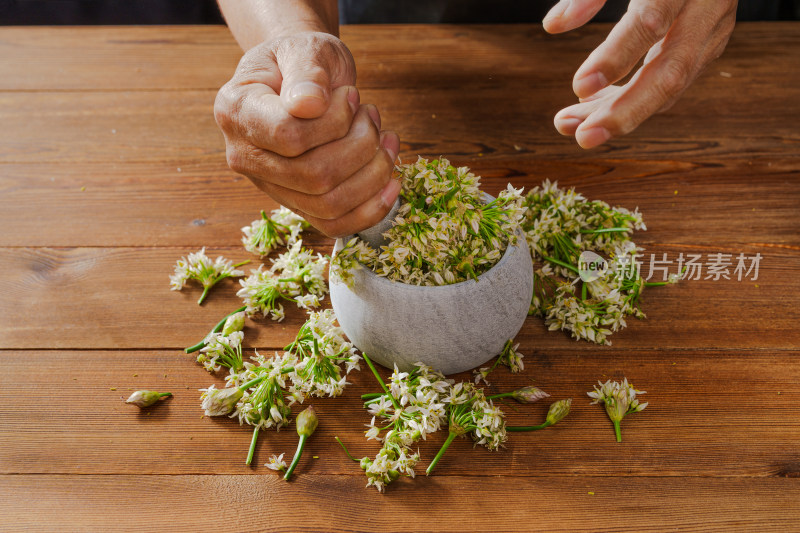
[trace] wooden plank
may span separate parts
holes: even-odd
[[[543,86],[531,91],[528,82],[492,85],[475,92],[458,88],[428,89],[379,89],[363,91],[362,101],[379,105],[385,128],[397,130],[402,141],[402,158],[414,157],[418,154],[440,154],[472,160],[530,156],[561,160],[611,159],[676,160],[717,163],[722,158],[754,159],[768,157],[785,158],[800,141],[800,134],[793,123],[798,110],[786,107],[785,102],[800,100],[800,83],[780,85],[776,82],[740,91],[731,84],[726,95],[709,98],[718,90],[700,83],[688,91],[681,103],[662,115],[652,118],[634,133],[597,150],[583,151],[569,138],[558,135],[551,124],[554,114],[571,101],[569,95]],[[177,167],[189,160],[195,163],[224,163],[224,143],[213,117],[214,91],[86,92],[0,92],[0,163],[101,163],[105,166],[83,170],[93,174],[102,173],[105,168],[137,162],[160,162]],[[750,108],[757,95],[762,114],[754,115]]]
[[[641,350],[591,351],[523,347],[525,372],[513,375],[502,367],[490,375],[489,394],[504,392],[533,383],[552,395],[552,400],[573,397],[572,413],[557,426],[540,432],[511,434],[505,450],[494,452],[472,447],[471,440],[457,440],[437,467],[436,479],[455,475],[512,477],[577,475],[586,476],[770,477],[800,475],[800,457],[796,445],[800,436],[800,419],[796,416],[800,392],[800,369],[796,363],[798,351]],[[244,465],[252,429],[229,418],[203,418],[197,389],[223,383],[178,350],[128,351],[47,351],[0,351],[3,370],[0,381],[0,474],[264,474],[269,455],[293,452],[297,438],[293,428],[261,433],[253,469]],[[307,448],[303,471],[312,474],[363,475],[339,448],[333,436],[342,438],[357,457],[376,454],[378,446],[364,438],[365,425],[371,419],[359,400],[361,394],[380,390],[366,367],[350,375],[351,385],[339,399],[312,399],[321,423]],[[627,417],[622,424],[623,443],[616,443],[611,423],[600,406],[592,405],[586,394],[598,380],[625,378],[648,393],[641,398],[651,402],[644,412]],[[510,425],[527,425],[544,421],[550,400],[531,405],[501,402]],[[174,397],[143,413],[122,401],[139,388],[174,393]],[[447,435],[440,432],[419,443],[422,473]],[[453,376],[458,380],[471,380],[470,372]]]
[[[223,162],[185,160],[104,165],[44,163],[34,164],[21,163],[0,165],[0,226],[14,230],[0,233],[0,246],[127,246],[234,247],[241,239],[240,228],[256,218],[261,209],[272,210],[277,204],[256,189],[250,181],[230,171]],[[558,180],[562,187],[573,186],[587,197],[631,208],[639,207],[650,230],[636,235],[642,243],[701,244],[735,244],[800,246],[800,220],[795,216],[800,199],[796,161],[792,160],[721,161],[709,164],[662,160],[558,160],[521,156],[514,158],[455,158],[452,163],[472,165],[475,172],[483,176],[483,188],[494,195],[508,183],[529,188],[545,179]],[[307,231],[304,240],[317,245],[329,244],[318,232]]]
[[[194,249],[94,248],[0,248],[0,263],[4,269],[0,290],[4,297],[0,312],[0,348],[179,348],[198,342],[219,319],[242,304],[235,294],[236,282],[224,279],[201,308],[195,304],[200,289],[188,287],[179,292],[170,292],[168,278],[177,259]],[[642,298],[649,320],[631,319],[629,328],[613,336],[614,347],[599,347],[584,342],[576,343],[560,332],[547,333],[541,320],[530,316],[517,338],[527,347],[571,347],[580,352],[638,348],[668,349],[689,348],[795,348],[800,341],[800,332],[796,326],[798,315],[787,299],[798,292],[800,258],[794,249],[706,244],[698,246],[660,244],[648,248],[647,253],[666,254],[676,271],[678,253],[700,253],[705,264],[709,254],[762,254],[758,280],[744,278],[689,280],[676,286],[648,289]],[[256,347],[282,347],[294,338],[305,312],[287,306],[287,319],[280,323],[260,319],[249,342]],[[237,262],[250,257],[241,247],[230,249],[208,249],[213,258],[220,253]]]
[[[155,27],[33,28],[0,28],[0,91],[44,90],[217,89],[229,79],[242,53],[225,26],[160,26]],[[363,25],[342,27],[342,36],[354,55],[359,71],[359,85],[364,88],[397,87],[405,88],[484,85],[526,79],[559,87],[563,97],[569,97],[572,74],[592,49],[603,40],[612,25],[593,24],[564,35],[548,36],[539,25]],[[738,90],[767,79],[797,80],[798,38],[794,23],[749,23],[738,24],[725,53],[711,68],[717,79],[719,71],[729,72],[735,80],[715,79],[718,84],[736,84]]]
[[[212,528],[245,531],[432,531],[529,531],[533,528],[549,531],[625,531],[660,532],[665,530],[714,531],[785,531],[793,529],[800,517],[796,502],[800,495],[800,482],[790,479],[696,479],[692,480],[580,478],[566,477],[555,479],[530,478],[511,481],[500,477],[422,478],[393,487],[392,492],[382,495],[362,487],[361,481],[350,476],[305,475],[288,484],[274,475],[255,477],[216,476],[5,476],[0,483],[1,521],[16,530],[41,531],[80,529],[126,531],[163,528],[172,531],[197,531]],[[36,509],[29,504],[35,493]]]

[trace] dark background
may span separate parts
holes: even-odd
[[[224,22],[215,0],[0,0],[0,25],[55,25],[184,24],[218,24]],[[454,23],[539,22],[556,0],[340,0],[341,22],[346,23],[414,23],[450,22]],[[800,0],[740,0],[737,19],[742,20],[800,20]],[[594,20],[601,21],[614,21],[623,13],[627,2],[623,0],[608,0],[607,4]]]

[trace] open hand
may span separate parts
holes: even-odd
[[[554,120],[556,129],[563,135],[574,135],[579,145],[584,148],[595,147],[614,137],[629,133],[654,113],[668,109],[711,61],[720,56],[726,45],[735,23],[736,0],[631,0],[627,12],[601,45],[593,51],[577,71],[573,80],[573,90],[581,102],[559,111]],[[545,30],[551,33],[565,32],[581,26],[590,20],[604,4],[606,0],[562,0],[548,13],[543,22]],[[643,64],[625,85],[611,85],[629,74],[643,56]]]

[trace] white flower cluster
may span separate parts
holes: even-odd
[[[507,439],[505,422],[502,410],[495,406],[491,400],[487,400],[482,390],[471,383],[458,383],[451,388],[447,396],[443,398],[444,402],[449,404],[449,431],[458,435],[470,434],[476,445],[480,444],[493,451],[499,449]]]
[[[268,218],[265,212],[261,210],[261,218],[252,222],[250,226],[246,226],[241,229],[244,234],[242,241],[247,251],[263,256],[267,255],[279,245],[292,245],[297,241],[300,233],[309,225],[303,218],[285,207],[280,206],[280,208],[272,211]]]
[[[295,355],[299,361],[291,375],[293,384],[289,392],[302,403],[302,397],[334,397],[340,395],[347,384],[346,375],[355,369],[360,370],[359,363],[361,359],[353,345],[345,339],[343,331],[337,324],[333,310],[329,309],[319,312],[311,312],[308,319],[301,328],[295,340],[285,350]],[[344,371],[341,364],[345,365]]]
[[[384,394],[367,402],[368,410],[373,417],[366,432],[367,438],[377,440],[383,444],[374,460],[364,457],[361,461],[361,467],[365,471],[368,481],[367,486],[373,486],[382,493],[386,485],[398,478],[401,474],[414,477],[414,467],[419,459],[419,453],[411,451],[411,446],[417,441],[440,429],[446,420],[446,404],[441,400],[453,382],[428,366],[418,362],[412,372],[401,372],[395,367],[388,386],[389,394]]]
[[[374,460],[367,457],[361,459],[360,464],[367,476],[367,486],[373,486],[382,492],[387,485],[402,475],[414,477],[414,466],[419,460],[419,454],[410,450],[413,444],[447,425],[450,436],[429,467],[428,472],[434,467],[455,436],[471,435],[476,445],[480,444],[491,450],[498,450],[507,439],[504,415],[483,392],[472,384],[447,379],[440,373],[420,362],[411,372],[400,372],[396,367],[388,382],[384,385],[386,392],[368,400],[365,405],[373,416],[366,432],[366,437],[381,442],[382,446]],[[548,396],[540,390],[521,391],[524,401],[534,401],[533,394],[537,399]],[[499,396],[514,396],[517,391]]]
[[[301,308],[309,309],[319,307],[321,299],[328,290],[324,275],[325,268],[328,262],[328,258],[302,247],[302,240],[298,240],[284,253],[272,260],[273,266],[268,270],[264,270],[263,265],[252,271],[250,276],[240,281],[242,287],[237,293],[247,306],[246,312],[250,317],[260,312],[265,318],[269,313],[273,320],[280,321],[284,319],[284,309],[280,300],[292,302]]]
[[[633,230],[646,230],[641,213],[620,207],[612,207],[601,201],[590,201],[573,189],[564,190],[548,180],[530,191],[525,198],[526,213],[522,225],[535,262],[534,285],[530,313],[545,318],[545,323],[550,330],[566,330],[576,339],[583,339],[600,344],[611,344],[607,336],[627,326],[625,316],[645,317],[639,306],[639,299],[645,286],[637,265],[637,256],[641,251],[630,238]],[[577,267],[581,253],[587,251],[609,255],[609,270],[592,281],[582,281]]]
[[[205,253],[205,247],[198,251],[178,260],[174,268],[174,272],[170,277],[171,290],[181,290],[189,280],[194,280],[200,283],[204,290],[197,304],[202,303],[211,287],[224,278],[244,276],[244,272],[235,268],[241,265],[234,265],[232,261],[220,256],[213,262]]]
[[[257,352],[251,361],[240,363],[238,370],[228,364],[227,354],[218,352],[217,343],[222,343],[226,350],[234,341],[241,361],[241,331],[215,333],[209,335],[207,347],[203,348],[204,366],[222,365],[230,368],[230,374],[226,378],[227,388],[217,390],[213,385],[207,389],[202,389],[202,406],[208,416],[229,415],[238,418],[240,424],[252,425],[255,431],[271,428],[279,429],[289,424],[291,406],[296,403],[303,403],[308,396],[333,397],[340,395],[347,384],[346,377],[349,372],[359,368],[360,358],[352,344],[346,341],[332,310],[312,312],[308,320],[301,328],[294,342],[285,348],[285,353],[267,357]],[[242,322],[237,315],[231,315],[230,322],[239,326]]]
[[[602,382],[598,382],[599,386],[594,386],[594,391],[586,393],[589,397],[593,398],[592,404],[596,404],[603,403],[607,414],[613,423],[617,440],[619,443],[621,439],[620,422],[626,415],[642,411],[647,407],[648,402],[640,403],[636,395],[645,394],[645,391],[636,390],[633,386],[629,384],[627,378],[624,378],[623,382],[612,381]]]
[[[649,402],[640,403],[636,395],[645,393],[646,392],[637,390],[629,383],[625,377],[622,383],[609,380],[604,383],[598,381],[599,387],[594,385],[594,391],[586,393],[589,397],[593,398],[592,404],[604,403],[608,416],[613,420],[620,421],[628,414],[644,410]]]
[[[230,369],[234,374],[240,372],[243,368],[242,346],[243,334],[240,330],[226,335],[220,332],[208,334],[205,340],[206,345],[201,349],[196,360],[209,372],[216,372],[223,366]]]
[[[479,178],[466,167],[454,168],[446,158],[430,161],[420,157],[416,163],[397,166],[402,184],[400,206],[392,227],[385,233],[388,242],[378,253],[355,236],[335,257],[331,265],[336,278],[348,284],[352,279],[352,269],[365,265],[381,276],[408,284],[427,286],[446,285],[474,279],[497,263],[510,243],[516,244],[517,232],[524,213],[522,205],[522,191],[511,186],[487,203],[479,187]]]

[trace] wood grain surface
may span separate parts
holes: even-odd
[[[643,304],[648,320],[632,320],[607,348],[576,342],[530,317],[517,339],[527,368],[519,375],[500,369],[490,376],[492,393],[534,383],[556,398],[574,398],[570,417],[543,432],[512,435],[506,449],[493,453],[460,439],[430,476],[398,481],[380,496],[334,442],[338,435],[358,457],[378,451],[362,434],[368,419],[358,397],[377,388],[368,372],[355,373],[343,398],[313,401],[321,421],[291,484],[262,466],[271,454],[293,452],[297,437],[292,429],[261,434],[253,468],[243,465],[251,432],[234,420],[203,417],[197,390],[223,381],[207,373],[180,349],[198,341],[219,318],[240,305],[234,281],[224,281],[199,308],[195,286],[171,293],[168,278],[176,259],[206,245],[209,255],[259,261],[242,250],[240,228],[276,204],[225,165],[224,144],[211,113],[216,91],[232,74],[241,53],[225,27],[75,28],[0,28],[0,450],[0,531],[268,530],[363,531],[796,531],[800,522],[800,218],[800,26],[795,23],[739,24],[724,55],[704,73],[677,104],[630,135],[593,151],[582,151],[552,128],[554,112],[572,102],[571,75],[610,27],[600,24],[554,38],[535,26],[346,26],[341,32],[357,60],[362,101],[378,104],[385,124],[401,134],[403,158],[443,155],[482,174],[488,193],[512,184],[529,188],[548,178],[609,203],[642,210],[649,230],[635,235],[648,254],[762,254],[758,279],[702,279],[645,291]],[[619,445],[605,413],[585,396],[596,381],[625,377],[647,392],[648,409],[624,419]],[[293,338],[305,315],[291,308],[285,321],[250,320],[245,331],[247,352],[278,350]],[[546,401],[531,405],[501,404],[511,424],[539,423],[548,411]],[[122,401],[135,389],[170,390],[175,396],[142,413]],[[425,465],[446,436],[438,433],[419,445]],[[304,242],[327,254],[332,241],[311,230]]]

